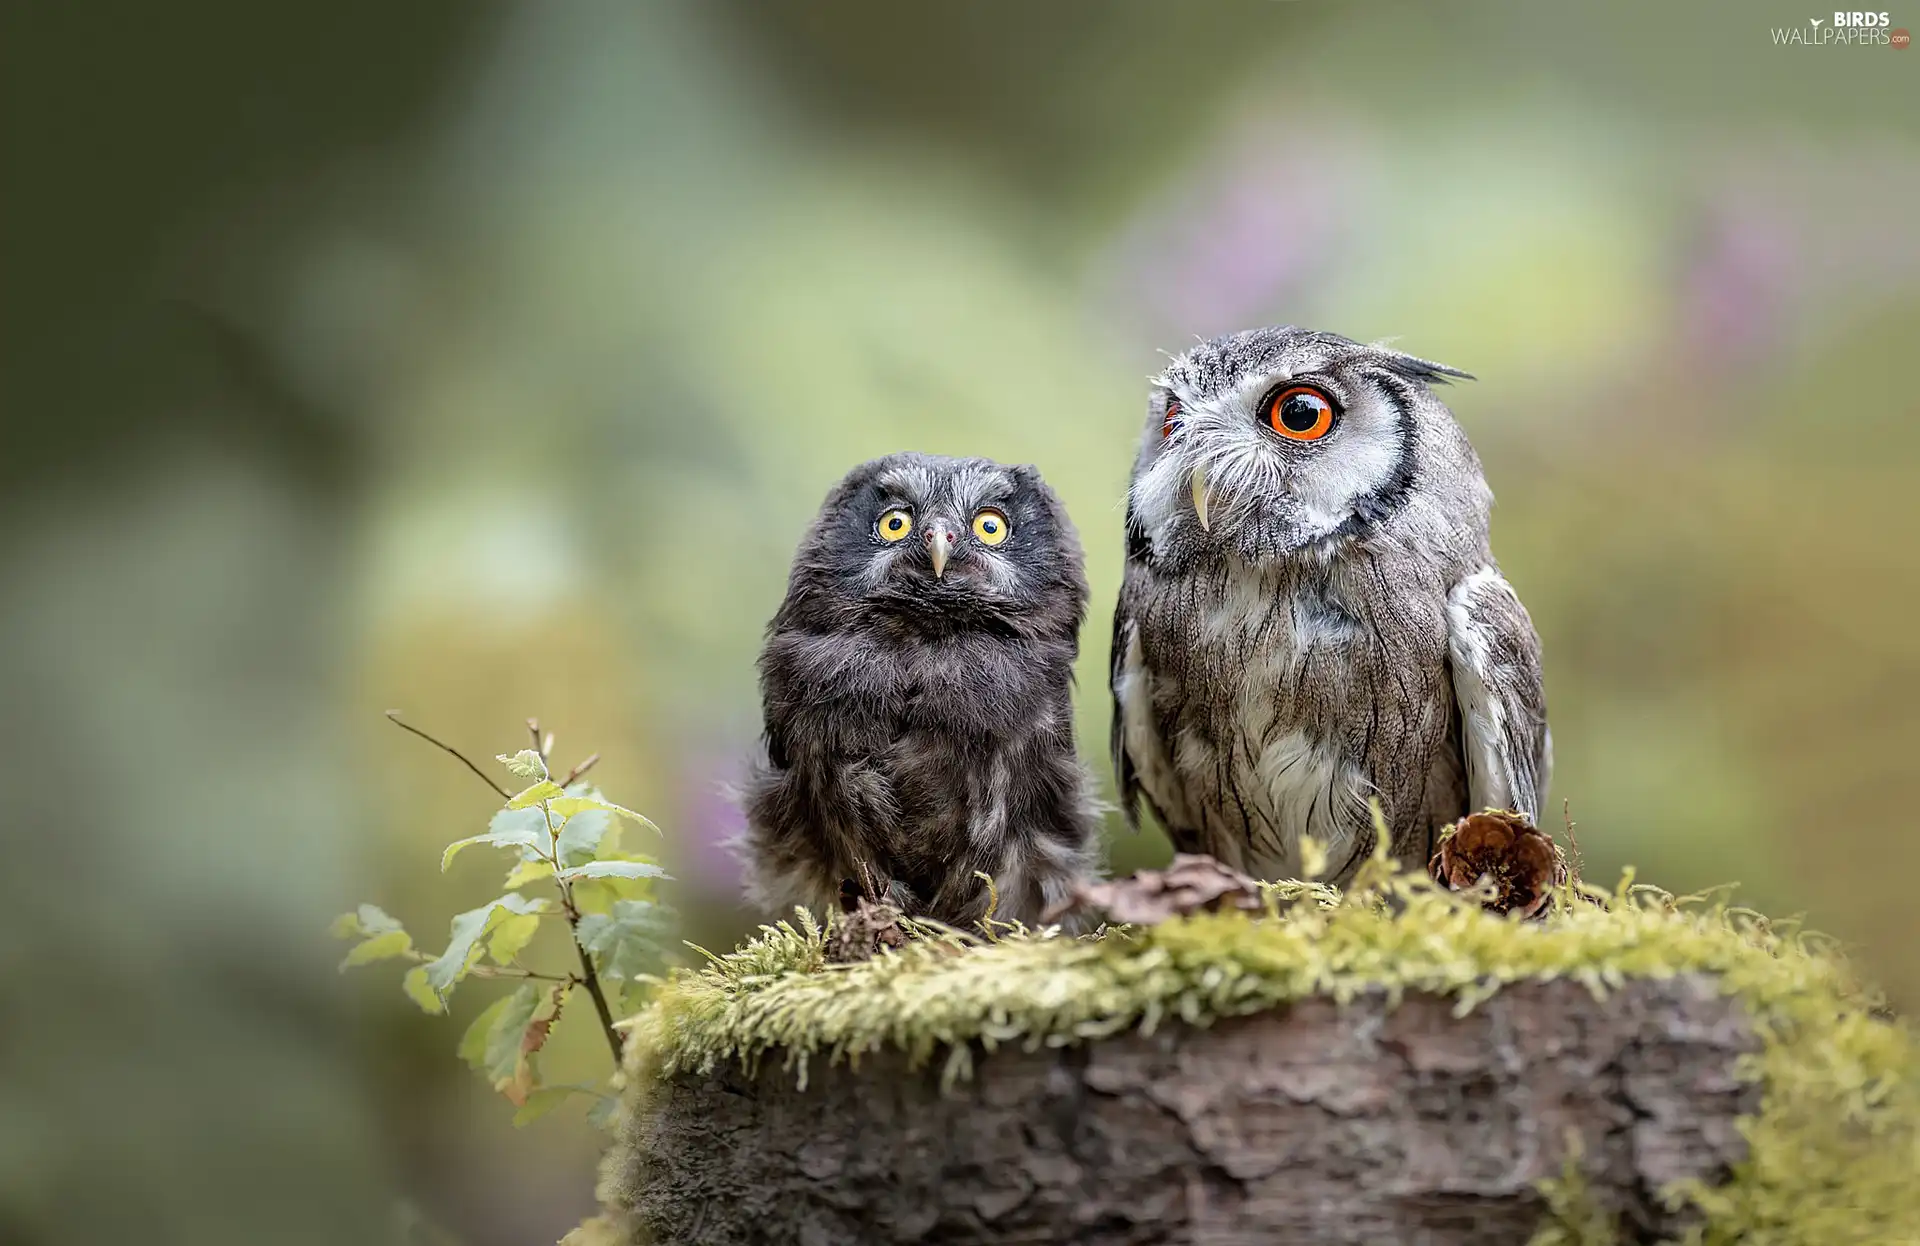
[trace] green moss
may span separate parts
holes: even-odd
[[[770,926],[736,952],[670,978],[651,1007],[633,1020],[630,1075],[639,1080],[778,1056],[803,1082],[811,1059],[857,1061],[863,1053],[897,1047],[921,1064],[939,1059],[948,1080],[968,1076],[975,1049],[1083,1042],[1180,1020],[1200,1025],[1318,995],[1345,1001],[1365,992],[1451,994],[1463,1013],[1510,982],[1566,978],[1601,994],[1628,980],[1705,972],[1748,1006],[1765,1045],[1742,1071],[1763,1083],[1762,1109],[1743,1126],[1750,1152],[1727,1185],[1669,1190],[1704,1213],[1698,1243],[1920,1243],[1920,1067],[1908,1028],[1876,1015],[1879,1002],[1826,941],[1748,910],[1623,883],[1601,907],[1566,893],[1549,921],[1524,923],[1492,915],[1381,865],[1347,897],[1301,883],[1276,886],[1268,915],[1212,914],[1080,940],[1020,932],[972,947],[936,936],[859,965],[825,965],[822,934],[810,919]],[[1546,1189],[1554,1211],[1541,1242],[1591,1243],[1605,1240],[1571,1175]]]

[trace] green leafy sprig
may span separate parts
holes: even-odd
[[[597,1097],[597,1118],[609,1117],[614,1098],[597,1087],[541,1084],[537,1060],[574,989],[587,993],[617,1069],[623,1047],[614,1012],[636,1009],[653,985],[671,935],[673,913],[655,898],[654,885],[671,878],[654,859],[621,847],[621,826],[628,822],[660,834],[654,822],[607,799],[583,778],[600,758],[594,753],[556,779],[550,766],[554,737],[529,719],[532,746],[496,759],[527,785],[512,793],[462,753],[389,712],[390,721],[457,758],[504,802],[481,833],[452,842],[441,855],[443,873],[463,850],[477,845],[506,850],[515,856],[500,896],[452,918],[447,948],[435,956],[419,948],[401,923],[372,903],[340,916],[331,927],[336,938],[355,940],[340,969],[393,959],[413,962],[401,982],[406,996],[429,1014],[445,1013],[454,990],[467,978],[518,980],[518,989],[492,1003],[471,1024],[458,1044],[459,1055],[516,1106],[516,1125],[534,1119],[576,1092]],[[578,965],[560,972],[521,963],[543,921],[564,918]],[[532,888],[552,889],[550,895],[528,894]]]

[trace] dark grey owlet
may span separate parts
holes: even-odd
[[[1465,372],[1335,335],[1288,327],[1253,330],[1206,342],[1177,358],[1153,384],[1147,426],[1131,481],[1126,526],[1127,555],[1112,645],[1113,754],[1123,805],[1131,820],[1143,798],[1181,851],[1209,853],[1258,877],[1298,876],[1303,835],[1328,848],[1330,882],[1347,881],[1375,844],[1369,801],[1380,802],[1396,858],[1424,865],[1441,826],[1489,805],[1539,814],[1551,762],[1538,639],[1526,611],[1493,562],[1489,544],[1490,492],[1468,438],[1429,387]]]
[[[985,915],[990,893],[975,871],[995,879],[999,917],[1034,922],[1095,865],[1097,806],[1090,777],[1076,755],[1071,702],[1072,668],[1089,595],[1078,538],[1060,502],[1032,467],[900,453],[858,466],[830,493],[794,558],[785,599],[771,623],[760,664],[766,755],[747,783],[749,894],[768,909],[833,904],[845,879],[911,913],[964,924]]]

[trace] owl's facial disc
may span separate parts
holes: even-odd
[[[905,452],[857,465],[828,496],[795,557],[780,618],[785,625],[821,632],[873,626],[892,633],[948,636],[973,630],[1057,640],[1074,638],[1087,606],[1084,569],[1077,537],[1058,500],[1031,467]]]
[[[1258,565],[1370,532],[1402,510],[1420,491],[1424,463],[1445,441],[1451,418],[1430,387],[1466,373],[1379,346],[1291,326],[1248,330],[1202,342],[1178,357],[1155,380],[1130,488],[1128,515],[1130,549],[1173,564],[1228,555]]]
[[[1178,558],[1210,552],[1234,554],[1252,563],[1282,556],[1356,528],[1407,470],[1411,452],[1410,422],[1391,390],[1358,361],[1308,356],[1297,360],[1264,359],[1234,375],[1174,368],[1162,380],[1131,492],[1133,520],[1158,556]]]
[[[1053,521],[1042,494],[1017,471],[981,460],[935,460],[919,456],[901,456],[876,473],[862,497],[868,554],[851,589],[861,598],[932,628],[951,627],[957,618],[1018,615],[1030,604],[1051,555]]]

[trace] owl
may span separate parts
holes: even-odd
[[[903,452],[855,467],[831,492],[799,547],[758,665],[764,709],[764,754],[745,787],[749,895],[768,909],[833,904],[846,881],[907,913],[965,925],[986,914],[991,893],[975,872],[993,877],[999,918],[1035,922],[1095,867],[1097,806],[1090,777],[1077,757],[1071,704],[1072,670],[1089,595],[1078,537],[1058,499],[1032,467]]]
[[[1147,423],[1128,491],[1125,570],[1114,624],[1112,752],[1123,806],[1131,821],[1144,800],[1181,851],[1210,853],[1228,865],[1265,878],[1298,876],[1303,835],[1327,848],[1330,881],[1345,882],[1375,847],[1370,802],[1379,801],[1395,858],[1425,864],[1439,828],[1471,811],[1494,806],[1536,815],[1544,798],[1551,758],[1538,640],[1526,610],[1493,561],[1488,540],[1491,494],[1472,446],[1432,388],[1465,372],[1324,332],[1284,327],[1252,330],[1205,342],[1176,358],[1152,384]]]

